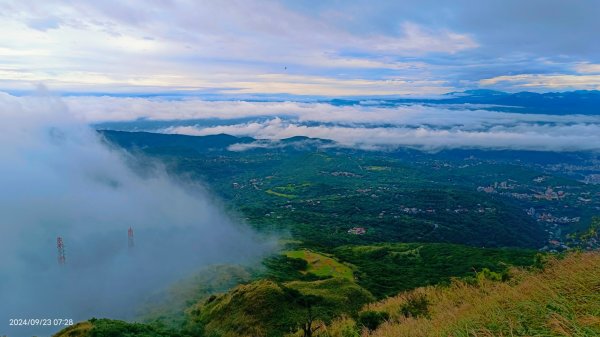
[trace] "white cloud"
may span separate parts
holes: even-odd
[[[301,135],[313,138],[332,139],[342,146],[369,149],[380,149],[402,147],[410,147],[434,151],[443,149],[464,148],[505,149],[551,151],[600,151],[600,124],[551,125],[519,124],[511,126],[495,126],[485,130],[470,130],[457,127],[446,129],[440,129],[424,126],[413,128],[400,126],[390,127],[379,127],[315,126],[308,126],[275,118],[265,122],[257,122],[233,125],[202,128],[190,127],[170,127],[162,132],[191,135],[207,135],[224,133],[239,136],[250,136],[261,139],[277,140]],[[232,149],[238,151],[247,149],[248,145],[240,145]]]
[[[226,90],[237,92],[339,95],[375,94],[440,93],[453,89],[426,75],[428,66],[418,61],[397,62],[399,55],[410,57],[430,53],[454,53],[478,46],[470,36],[441,29],[431,29],[405,21],[397,33],[352,33],[329,22],[295,12],[275,2],[177,2],[173,4],[140,2],[116,3],[79,2],[70,4],[52,1],[40,2],[6,2],[0,18],[4,32],[0,37],[0,69],[4,69],[0,77],[0,89],[25,89],[32,82],[43,82],[61,90],[121,92],[125,91]],[[367,79],[360,74],[348,75],[343,72],[358,69],[386,69],[394,73]],[[364,56],[342,56],[348,49]],[[400,80],[387,81],[390,75]]]
[[[32,82],[43,82],[61,91],[93,92],[145,92],[188,91],[278,93],[335,95],[418,94],[438,93],[478,85],[514,90],[598,89],[598,79],[568,74],[575,70],[581,75],[598,74],[596,46],[585,38],[573,39],[572,36],[590,36],[597,24],[589,7],[554,3],[533,17],[511,13],[524,5],[520,2],[510,1],[502,6],[461,1],[451,6],[416,1],[365,3],[360,1],[342,5],[324,2],[309,4],[292,1],[150,1],[61,1],[5,0],[0,3],[0,47],[0,90],[27,90]],[[577,22],[553,20],[554,13],[561,13]],[[540,38],[550,31],[553,39]],[[532,72],[528,75],[511,75],[525,71]]]
[[[600,64],[586,63],[579,63],[574,66],[574,67],[577,72],[583,74],[600,74]]]
[[[70,97],[64,101],[82,119],[87,121],[130,120],[144,117],[153,120],[167,120],[256,118],[260,120],[237,124],[208,127],[196,126],[172,126],[160,132],[194,135],[228,134],[274,140],[296,136],[304,136],[334,140],[345,146],[355,146],[372,148],[383,146],[407,146],[432,149],[470,147],[483,148],[504,148],[565,151],[570,150],[600,150],[600,116],[588,115],[552,115],[505,112],[471,109],[461,106],[457,107],[412,105],[384,108],[376,106],[336,106],[324,103],[269,102],[180,100],[175,101],[159,99],[99,97]]]
[[[140,118],[155,120],[178,120],[212,118],[227,119],[247,117],[272,116],[291,116],[303,122],[368,123],[388,123],[412,126],[426,125],[443,126],[460,126],[468,128],[476,128],[483,125],[508,124],[521,122],[532,123],[540,122],[551,123],[568,123],[572,122],[591,123],[599,123],[599,116],[567,116],[532,114],[522,113],[512,113],[472,109],[479,106],[460,106],[452,109],[448,106],[434,106],[412,105],[385,108],[376,106],[337,106],[326,103],[280,102],[218,101],[208,101],[195,98],[176,100],[160,98],[145,98],[97,96],[72,96],[63,99],[73,113],[83,120],[91,122],[133,120]]]
[[[274,140],[296,136],[304,136],[334,140],[346,146],[409,146],[431,149],[465,147],[530,149],[535,150],[598,150],[600,146],[600,116],[576,115],[553,115],[518,113],[414,105],[385,108],[373,106],[335,106],[323,103],[219,101],[213,102],[194,100],[172,101],[137,98],[73,97],[65,100],[72,110],[81,113],[80,118],[93,121],[115,119],[111,117],[131,119],[146,117],[156,120],[175,120],[217,118],[224,119],[259,117],[263,119],[239,124],[208,127],[194,126],[175,126],[162,130],[162,132],[193,135],[228,134]]]
[[[421,54],[431,52],[451,53],[452,54],[464,50],[476,48],[478,45],[469,35],[455,33],[447,30],[437,31],[426,30],[422,26],[409,22],[405,22],[402,26],[403,35],[401,38],[377,37],[371,40],[371,42],[376,50],[387,52]]]
[[[479,83],[484,86],[488,86],[502,84],[513,86],[513,87],[529,89],[530,88],[558,90],[589,89],[587,90],[600,90],[600,75],[577,75],[555,74],[522,74],[518,75],[505,75],[481,80]]]
[[[173,282],[209,264],[258,261],[271,245],[224,213],[197,183],[180,184],[158,167],[153,171],[151,162],[146,162],[148,170],[141,174],[133,169],[128,155],[105,145],[94,131],[71,116],[66,107],[59,99],[44,96],[20,98],[0,93],[0,203],[0,255],[5,256],[0,261],[0,319],[6,322],[11,317],[19,316],[72,318],[76,321],[95,316],[109,316],[123,319],[133,317],[143,299]],[[7,327],[11,329],[3,331],[12,335],[49,335],[49,327],[31,326]],[[67,259],[65,266],[57,265],[56,236],[63,236]],[[136,243],[133,251],[127,248],[127,230],[131,226],[135,229]]]

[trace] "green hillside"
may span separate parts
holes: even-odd
[[[469,281],[454,281],[449,285],[441,285],[418,288],[378,302],[367,303],[374,299],[364,290],[341,277],[311,282],[297,281],[281,284],[266,280],[239,286],[227,293],[213,297],[190,308],[188,322],[182,330],[170,330],[159,325],[130,323],[102,319],[83,322],[59,332],[56,337],[101,337],[123,336],[138,337],[161,336],[167,337],[200,336],[303,336],[301,325],[311,318],[315,337],[356,337],[361,334],[368,337],[484,336],[600,336],[600,252],[572,253],[560,260],[552,259],[541,269],[511,269],[509,279],[501,281],[497,274],[484,269]]]
[[[467,284],[458,282],[449,287],[432,287],[420,288],[377,303],[368,305],[364,311],[384,312],[387,320],[371,333],[366,331],[362,336],[375,337],[398,337],[453,336],[457,337],[486,336],[600,336],[600,253],[595,253],[572,254],[562,260],[551,261],[542,272],[532,272],[514,271],[512,280],[508,282],[496,282],[481,278],[477,284]],[[421,302],[421,310],[416,310]],[[357,324],[356,331],[361,330]]]
[[[265,260],[266,270],[255,274],[256,281],[248,283],[248,273],[242,269],[221,267],[214,269],[219,276],[210,278],[205,273],[172,288],[176,298],[187,299],[188,306],[181,309],[181,301],[162,303],[152,310],[151,305],[146,316],[147,327],[163,334],[167,333],[194,336],[226,337],[231,336],[281,336],[299,329],[308,321],[313,321],[312,328],[336,321],[343,316],[358,320],[358,313],[363,306],[387,295],[393,295],[403,290],[431,284],[448,284],[451,277],[474,276],[474,271],[480,271],[485,268],[502,273],[511,265],[530,265],[534,263],[535,252],[527,250],[486,249],[450,244],[386,244],[367,246],[343,246],[327,254],[304,249],[286,251]],[[136,331],[137,325],[99,321],[103,329],[126,329]],[[229,290],[221,288],[224,293],[208,296],[207,290],[219,291],[217,284],[229,285],[234,280],[246,283]],[[86,331],[91,326],[83,325],[78,329]]]
[[[296,281],[283,284],[278,284],[271,281],[263,280],[240,286],[225,294],[211,298],[204,303],[198,305],[191,310],[191,327],[198,326],[202,327],[206,336],[232,337],[237,336],[280,336],[291,331],[297,330],[301,326],[312,319],[327,322],[342,314],[355,315],[363,305],[373,300],[372,295],[354,283],[342,278],[329,279],[311,282]]]
[[[237,152],[226,150],[230,144],[249,142],[249,138],[237,138],[224,135],[201,137],[103,131],[103,136],[118,146],[140,152],[163,161],[172,173],[203,182],[254,227],[262,231],[287,231],[295,238],[316,246],[334,247],[345,244],[366,244],[384,242],[447,242],[484,247],[513,247],[540,248],[546,241],[543,227],[523,211],[529,207],[542,208],[557,215],[589,217],[588,207],[577,201],[581,193],[595,192],[597,188],[550,174],[541,186],[532,180],[544,174],[537,167],[511,164],[486,159],[470,160],[468,154],[453,156],[409,152],[387,153],[311,146],[296,149],[292,138],[288,147]],[[547,202],[532,196],[543,192],[547,186],[560,185],[574,192],[559,201]],[[503,182],[510,182],[501,193],[485,193],[477,188]],[[366,235],[351,235],[346,232],[353,227],[366,227]],[[527,195],[527,199],[511,197],[510,193]]]

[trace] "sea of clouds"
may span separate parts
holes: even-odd
[[[89,97],[71,97],[66,99],[66,103],[72,110],[81,112],[80,118],[89,122],[144,120],[165,121],[161,126],[147,131],[191,135],[208,135],[224,133],[239,136],[248,136],[260,139],[275,140],[296,136],[330,139],[342,146],[369,149],[385,149],[401,147],[409,147],[432,151],[461,148],[500,149],[554,151],[600,151],[600,115],[560,115],[527,113],[526,109],[519,113],[496,111],[492,107],[471,105],[428,105],[418,104],[382,106],[372,102],[348,106],[339,106],[328,103],[308,102],[207,101],[193,98],[175,100],[155,98]],[[215,119],[223,122],[210,125],[180,121]]]

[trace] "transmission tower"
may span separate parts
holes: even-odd
[[[58,261],[59,265],[64,265],[66,261],[64,245],[62,237],[58,236],[60,237],[57,237],[57,245],[58,257]]]
[[[134,233],[132,228],[130,227],[128,230],[128,246],[130,249],[134,247]]]

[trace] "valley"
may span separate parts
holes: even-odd
[[[207,290],[199,290],[206,281],[186,281],[188,285],[175,284],[170,292],[178,294],[179,301],[163,300],[146,304],[141,325],[99,319],[64,331],[71,336],[98,336],[106,336],[126,330],[137,336],[147,329],[152,336],[300,336],[302,328],[314,329],[339,324],[344,319],[352,321],[350,331],[357,333],[377,320],[368,313],[371,303],[424,287],[447,287],[457,282],[477,283],[481,277],[499,281],[512,279],[515,270],[532,270],[542,266],[549,253],[565,252],[582,247],[589,249],[596,247],[595,234],[584,236],[600,208],[600,186],[587,182],[575,167],[589,167],[598,161],[596,155],[576,153],[545,154],[514,151],[491,152],[478,150],[460,150],[429,153],[407,149],[386,152],[358,150],[332,146],[330,141],[299,137],[283,140],[281,146],[253,148],[243,151],[231,151],[232,145],[253,143],[257,140],[223,135],[200,137],[112,131],[100,131],[105,140],[119,149],[123,148],[146,161],[158,160],[173,175],[184,181],[199,183],[220,198],[226,210],[261,233],[279,237],[280,251],[264,259],[260,267],[225,266],[212,273],[210,278],[220,280]],[[582,236],[588,246],[581,246]],[[103,328],[104,334],[93,334]]]

